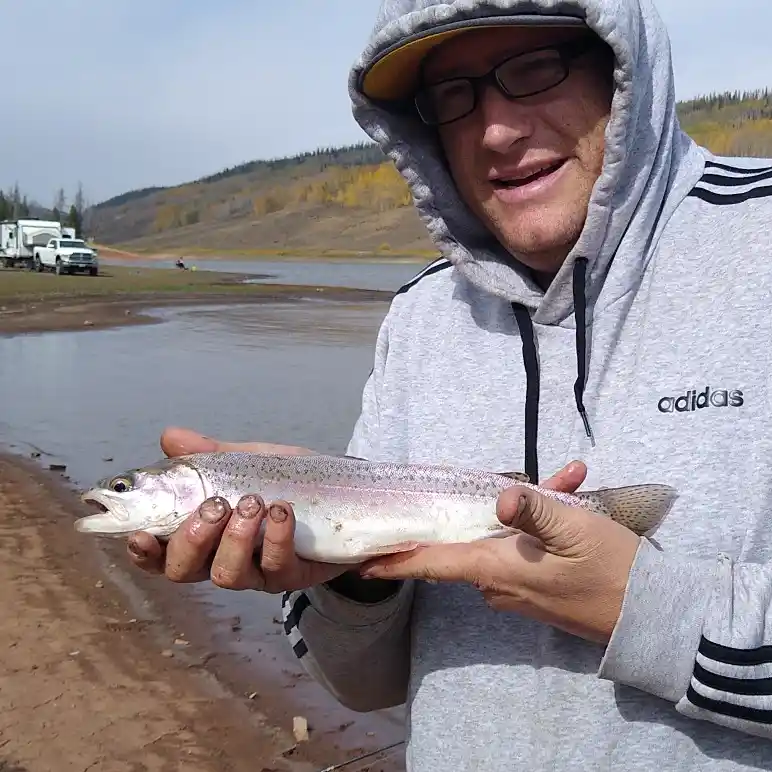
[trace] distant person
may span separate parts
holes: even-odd
[[[182,258],[181,257],[176,260],[175,264],[179,269],[186,270],[186,266]]]
[[[375,561],[368,571],[300,562],[292,550],[293,520],[286,507],[271,510],[259,564],[251,557],[264,507],[257,490],[232,513],[216,500],[206,502],[163,550],[147,533],[130,539],[136,564],[178,582],[211,579],[220,587],[282,592],[288,641],[305,667],[344,704],[362,712],[408,703],[407,767],[412,772],[591,770],[687,770],[703,772],[772,769],[772,325],[769,311],[772,294],[772,161],[718,159],[683,134],[678,122],[668,35],[650,0],[602,0],[454,2],[391,0],[382,4],[372,37],[350,80],[355,117],[400,168],[442,256],[397,293],[377,339],[374,365],[347,453],[373,460],[448,463],[495,471],[522,470],[556,488],[651,482],[673,484],[681,496],[653,539],[639,537],[612,521],[514,487],[499,498],[498,517],[526,533],[472,544],[428,547]],[[167,455],[235,447],[260,450],[271,446],[223,444],[183,430],[167,430],[161,441]]]

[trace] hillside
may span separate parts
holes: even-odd
[[[364,144],[335,149],[321,149],[289,158],[250,162],[177,187],[144,189],[129,192],[98,204],[89,213],[90,232],[97,241],[136,250],[187,250],[291,252],[349,251],[398,253],[431,250],[431,243],[411,204],[411,198],[401,177],[374,145]],[[715,153],[737,156],[772,156],[772,90],[717,94],[679,103],[678,110],[684,130]]]

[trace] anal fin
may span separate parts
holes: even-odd
[[[411,551],[417,548],[421,544],[415,540],[410,542],[402,542],[383,546],[371,549],[367,551],[367,557],[374,557]]]

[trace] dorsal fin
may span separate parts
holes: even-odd
[[[518,482],[531,483],[530,478],[528,474],[523,472],[497,472],[498,475],[510,478]]]

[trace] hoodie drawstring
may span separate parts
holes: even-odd
[[[512,306],[520,333],[522,343],[523,359],[526,376],[525,423],[525,472],[529,477],[530,481],[535,484],[538,480],[538,460],[537,449],[538,427],[538,407],[540,391],[540,375],[535,333],[529,310],[525,306],[513,303]]]
[[[587,436],[590,440],[592,447],[596,445],[583,400],[585,386],[587,375],[587,340],[586,317],[587,302],[586,295],[586,278],[587,258],[577,257],[573,266],[573,297],[575,313],[577,372],[577,379],[574,386],[575,399],[578,412],[582,419]]]
[[[511,303],[522,341],[523,360],[526,378],[525,421],[524,437],[525,451],[525,472],[533,483],[539,483],[537,442],[538,438],[538,411],[540,391],[540,373],[536,340],[533,324],[529,310],[523,305]],[[577,377],[574,386],[576,407],[592,446],[596,445],[583,400],[585,385],[587,376],[586,277],[587,259],[583,257],[575,258],[573,269],[573,296],[576,325],[576,343]]]

